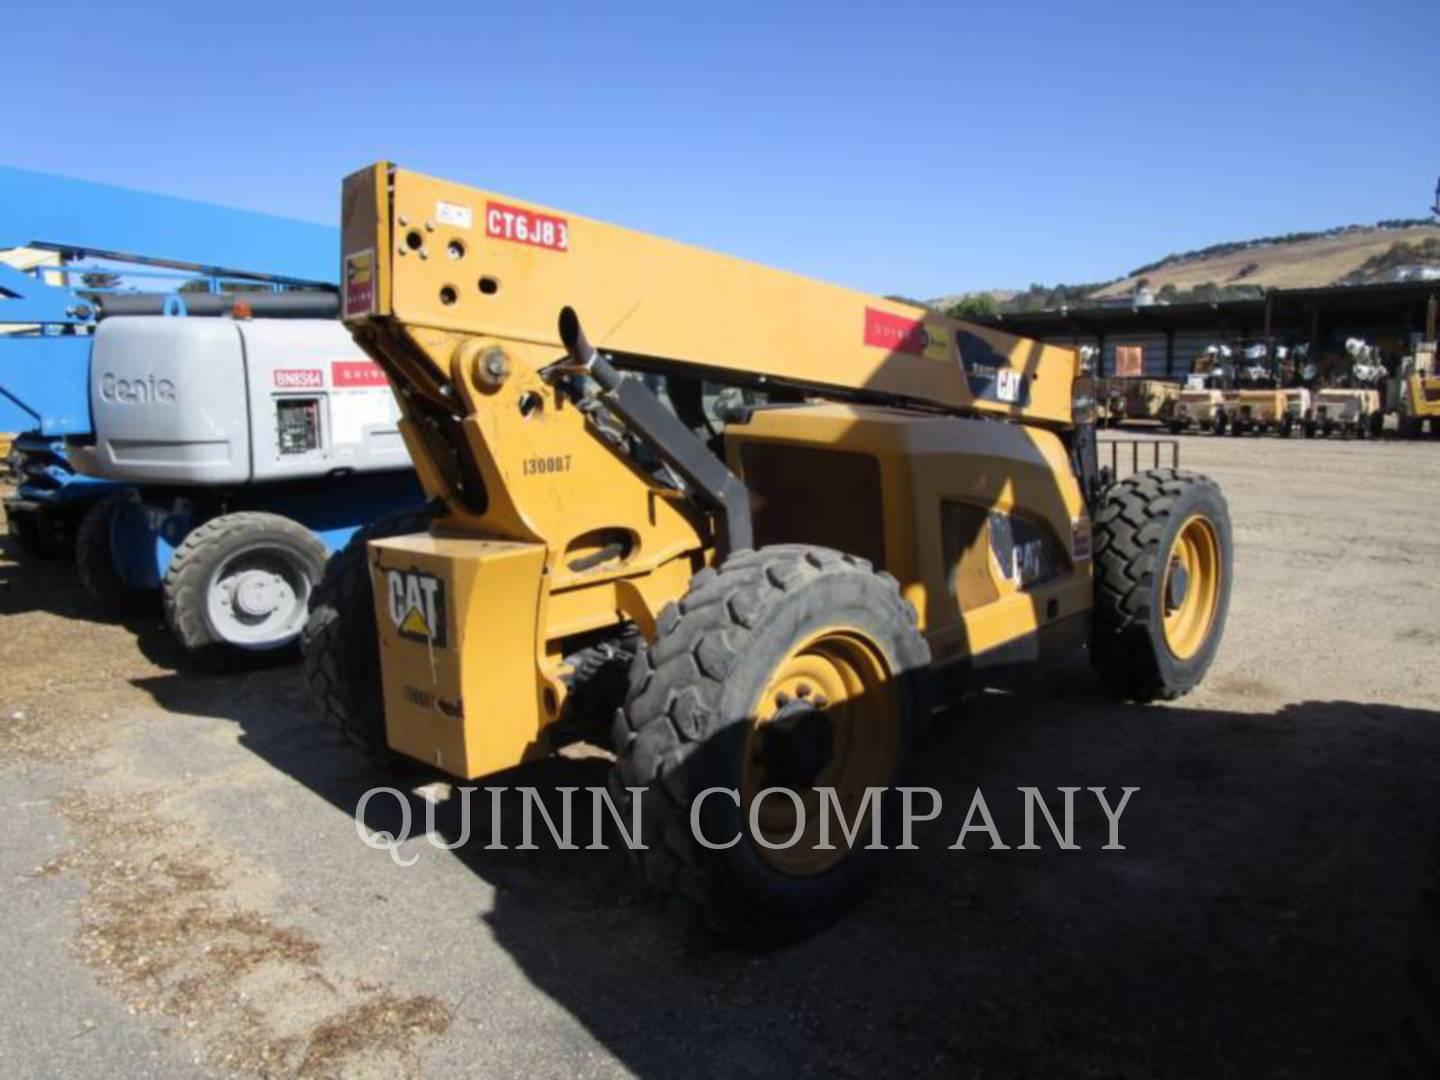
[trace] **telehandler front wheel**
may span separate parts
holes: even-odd
[[[374,760],[387,768],[404,769],[406,760],[389,749],[386,738],[380,668],[378,631],[367,554],[369,540],[424,532],[429,528],[430,516],[422,511],[405,511],[358,529],[344,548],[330,558],[320,582],[311,595],[308,617],[301,636],[305,676],[313,699],[325,721]]]
[[[1106,494],[1095,518],[1095,601],[1090,658],[1109,688],[1121,698],[1139,701],[1178,698],[1199,683],[1213,660],[1225,625],[1232,573],[1231,529],[1227,505],[1217,485],[1203,476],[1170,468],[1139,473],[1115,484]]]
[[[849,911],[873,881],[881,852],[867,850],[875,814],[884,838],[899,819],[897,790],[927,717],[928,647],[893,578],[874,571],[866,561],[831,550],[803,545],[779,545],[733,555],[720,570],[697,573],[685,598],[661,611],[655,638],[633,663],[626,705],[616,716],[613,788],[618,802],[630,802],[629,789],[640,788],[645,849],[634,853],[647,884],[693,902],[716,932],[769,944],[811,934]],[[822,818],[831,843],[822,846]]]

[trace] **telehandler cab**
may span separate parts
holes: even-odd
[[[390,377],[402,412],[401,428],[431,508],[369,528],[333,560],[313,600],[305,638],[307,675],[327,719],[371,754],[414,759],[461,779],[483,778],[575,739],[607,740],[616,756],[611,786],[625,819],[638,798],[645,848],[634,855],[648,883],[694,902],[717,931],[769,941],[805,935],[839,916],[863,893],[880,853],[866,848],[876,813],[887,835],[937,687],[952,675],[1084,643],[1109,690],[1124,700],[1174,699],[1202,679],[1221,639],[1231,582],[1231,535],[1225,499],[1209,479],[1168,468],[1116,479],[1097,467],[1092,390],[1075,353],[625,229],[380,164],[346,178],[343,194],[343,317],[358,342]],[[818,839],[823,803],[860,825],[852,847],[833,818],[828,846]]]

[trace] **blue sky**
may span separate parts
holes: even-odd
[[[341,176],[378,158],[876,292],[928,297],[963,289],[1105,279],[1170,252],[1228,239],[1425,213],[1440,165],[1440,3],[1430,0],[1145,3],[619,4],[260,3],[237,5],[16,3],[6,14],[7,71],[12,97],[0,157],[5,163],[320,221],[335,221]]]

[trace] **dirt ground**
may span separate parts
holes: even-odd
[[[919,779],[946,795],[946,813],[919,831],[920,852],[899,858],[894,882],[839,925],[807,943],[763,954],[718,942],[635,887],[618,852],[487,851],[483,812],[471,842],[449,853],[416,838],[406,845],[407,869],[359,842],[352,817],[359,794],[388,779],[314,723],[296,667],[222,677],[186,668],[157,616],[116,624],[86,599],[67,564],[22,559],[8,546],[0,563],[0,1040],[7,1075],[523,1075],[868,1076],[930,1071],[965,1076],[1356,1076],[1380,1071],[1400,1009],[1410,920],[1425,852],[1440,825],[1440,622],[1440,445],[1187,438],[1181,463],[1221,481],[1235,522],[1236,585],[1225,644],[1205,686],[1172,707],[1122,707],[1106,702],[1085,667],[1031,674],[960,704],[941,722]],[[1093,810],[1079,815],[1080,851],[947,851],[979,786],[1009,842],[1020,835],[1019,786],[1139,786],[1123,820],[1124,852],[1099,851],[1104,823]],[[595,759],[549,761],[505,777],[507,784],[601,784],[605,765]],[[415,814],[443,788],[408,793]],[[446,802],[438,832],[453,839],[455,818]]]

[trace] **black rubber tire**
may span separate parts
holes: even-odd
[[[56,535],[57,530],[44,517],[44,510],[7,510],[6,515],[7,534],[21,551],[31,557],[45,559],[56,558],[66,553],[68,546]]]
[[[1168,427],[1171,434],[1177,436],[1187,432],[1187,424],[1177,420],[1172,420],[1168,422]]]
[[[1306,439],[1312,439],[1316,437],[1318,429],[1317,421],[1311,420],[1306,420],[1303,426],[1303,434]]]
[[[895,580],[860,558],[806,545],[780,545],[733,554],[718,572],[708,569],[696,574],[684,599],[660,612],[655,640],[641,650],[632,666],[626,706],[616,715],[614,738],[617,761],[610,780],[617,804],[629,805],[628,788],[642,788],[643,831],[648,850],[631,852],[645,881],[660,893],[677,895],[695,906],[713,931],[762,945],[808,936],[843,915],[875,884],[878,852],[856,849],[828,869],[809,876],[789,876],[763,860],[743,824],[745,811],[728,798],[712,797],[702,805],[702,829],[709,838],[741,837],[733,847],[720,851],[703,848],[690,831],[691,800],[707,787],[740,788],[750,709],[779,660],[804,637],[826,627],[853,627],[881,649],[900,682],[899,754],[880,809],[882,828],[898,821],[896,786],[901,783],[928,718],[928,648],[912,606],[901,597]]]
[[[1423,418],[1401,415],[1398,419],[1397,433],[1400,438],[1408,440],[1418,439],[1422,435]]]
[[[1381,438],[1384,430],[1384,425],[1385,413],[1377,411],[1368,415],[1365,421],[1365,425],[1370,438],[1375,439]]]
[[[1091,661],[1112,693],[1123,699],[1142,702],[1177,699],[1199,683],[1211,664],[1223,634],[1233,573],[1232,536],[1227,504],[1218,486],[1204,476],[1172,468],[1137,473],[1113,485],[1104,495],[1095,517],[1094,592],[1095,605],[1090,646]],[[1193,656],[1182,660],[1172,653],[1164,639],[1163,606],[1156,595],[1163,586],[1163,567],[1182,523],[1195,513],[1203,514],[1214,527],[1219,548],[1221,579],[1217,603],[1206,641]]]
[[[314,588],[324,572],[328,552],[322,541],[303,525],[281,515],[255,511],[241,511],[212,518],[190,531],[173,555],[161,586],[165,617],[175,637],[191,656],[220,671],[265,667],[293,661],[300,635],[266,648],[243,647],[226,641],[210,624],[206,616],[206,591],[211,574],[237,551],[263,541],[288,549],[305,562]]]
[[[1231,436],[1237,437],[1244,436],[1246,429],[1246,423],[1237,418],[1230,421],[1229,432]]]
[[[1288,414],[1279,421],[1276,431],[1279,437],[1284,438],[1290,438],[1294,432],[1295,421],[1293,416]]]
[[[330,559],[321,581],[311,596],[309,616],[301,637],[305,678],[321,719],[378,763],[390,769],[416,768],[416,764],[389,749],[386,738],[377,627],[366,545],[371,540],[428,531],[431,518],[429,512],[410,510],[391,515],[358,530],[344,548]]]
[[[86,511],[76,535],[75,555],[78,578],[88,594],[112,614],[123,616],[153,614],[158,608],[159,591],[152,588],[138,588],[125,581],[115,565],[111,537],[112,522],[116,512],[130,504],[137,497],[131,492],[117,492],[99,499]]]
[[[1412,929],[1412,951],[1406,967],[1406,1010],[1395,1040],[1395,1056],[1402,1075],[1419,1079],[1440,1076],[1440,842],[1433,846],[1425,867]]]

